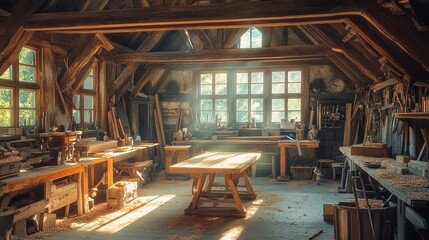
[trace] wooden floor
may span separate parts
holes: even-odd
[[[161,239],[178,240],[215,239],[307,239],[322,228],[324,232],[315,239],[333,239],[333,225],[323,221],[322,210],[323,203],[331,203],[352,197],[348,194],[340,194],[336,192],[338,182],[322,182],[319,186],[311,181],[295,181],[280,183],[272,179],[260,177],[251,179],[256,192],[258,196],[256,200],[244,202],[248,213],[245,219],[235,218],[184,216],[184,210],[191,200],[191,181],[168,181],[160,176],[152,183],[141,190],[140,197],[129,204],[126,208],[119,211],[106,210],[106,204],[99,204],[95,209],[85,216],[68,219],[58,224],[59,231],[49,234],[48,239]]]

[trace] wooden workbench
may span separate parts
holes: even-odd
[[[276,179],[279,181],[286,181],[290,179],[290,178],[291,177],[286,175],[287,166],[286,149],[289,148],[297,148],[297,141],[293,140],[279,140],[278,142],[278,146],[280,150],[280,176]],[[319,148],[319,141],[314,141],[304,140],[300,140],[299,143],[300,148],[303,149],[309,148],[310,149],[315,149]]]
[[[340,147],[340,151],[347,156],[347,160],[351,163],[352,168],[354,164],[359,170],[364,172],[397,197],[397,239],[411,239],[416,236],[409,236],[410,232],[406,229],[410,227],[420,231],[429,236],[429,232],[427,226],[427,222],[424,218],[428,219],[429,213],[429,188],[417,184],[416,179],[424,181],[422,177],[416,176],[411,174],[407,175],[402,175],[398,173],[389,172],[389,177],[385,177],[380,173],[380,169],[369,168],[364,165],[365,161],[372,162],[390,161],[394,162],[396,160],[389,158],[379,158],[355,155],[351,155],[351,147]],[[411,187],[404,187],[395,183],[399,180],[406,183],[410,183]]]
[[[174,173],[190,173],[194,180],[193,193],[193,197],[189,206],[185,211],[185,214],[192,214],[218,216],[230,216],[245,217],[246,213],[241,198],[255,199],[256,195],[252,187],[247,173],[249,168],[261,157],[261,153],[253,152],[244,153],[234,152],[206,152],[206,153],[196,156],[182,162],[170,166],[170,171]],[[216,174],[223,174],[225,179],[223,190],[216,190],[214,182]],[[237,186],[239,178],[243,178],[246,187],[246,191],[238,191]],[[226,203],[233,204],[233,207],[229,207],[221,206]],[[213,206],[204,206],[204,203],[211,203]],[[207,177],[208,181],[203,191],[203,189]],[[224,199],[224,197],[232,197],[232,199]]]
[[[14,222],[22,221],[31,216],[37,213],[42,212],[46,209],[50,212],[54,211],[71,203],[76,202],[78,207],[78,213],[79,215],[83,214],[83,203],[81,187],[81,177],[84,170],[83,166],[79,164],[70,164],[72,165],[49,166],[21,172],[16,176],[0,180],[0,191],[1,209],[5,209],[9,204],[10,200],[19,193],[38,185],[43,185],[45,193],[45,198],[18,209],[18,213],[14,217]],[[56,186],[52,181],[69,176],[75,176],[75,182],[70,182],[65,185]]]
[[[192,147],[194,154],[198,154],[207,151],[232,151],[243,152],[250,151],[255,152],[253,151],[267,152],[271,153],[274,152],[278,152],[277,144],[278,142],[277,140],[273,141],[269,140],[190,140],[188,141],[176,141],[175,144],[178,145],[192,145]]]

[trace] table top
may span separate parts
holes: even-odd
[[[57,179],[84,171],[84,167],[82,165],[74,163],[75,164],[66,165],[50,166],[42,167],[26,171],[21,171],[18,175],[0,180],[0,195],[2,195],[1,192],[5,193],[33,186],[43,183],[47,181],[51,181]]]
[[[369,168],[364,165],[365,161],[371,162],[392,161],[396,160],[389,158],[379,158],[364,156],[355,155],[351,155],[351,147],[340,147],[340,151],[344,154],[364,171],[382,185],[388,190],[400,199],[408,204],[412,206],[421,202],[429,202],[429,187],[423,187],[423,185],[429,186],[429,179],[427,182],[424,178],[412,174],[404,175],[390,171],[386,169],[379,169]]]
[[[168,145],[169,146],[164,146],[164,150],[187,150],[193,147],[191,146],[193,145],[176,145],[172,146]]]
[[[217,145],[277,145],[278,140],[273,141],[269,140],[191,140],[187,141],[176,141],[176,144],[185,145],[183,144],[189,145],[198,144]]]
[[[262,156],[260,152],[214,152],[206,152],[197,156],[191,158],[182,162],[170,166],[170,172],[179,173],[226,173],[239,174],[247,169]]]
[[[307,148],[318,148],[320,143],[319,141],[318,141],[300,140],[299,143],[300,147]],[[297,145],[297,141],[293,140],[279,140],[278,142],[278,146],[281,147],[296,147]]]

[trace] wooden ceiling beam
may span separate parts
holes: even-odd
[[[162,68],[158,66],[154,65],[150,65],[148,69],[146,71],[140,78],[134,87],[131,94],[135,98],[145,86],[148,82],[156,82],[159,80],[166,70],[166,68]]]
[[[428,72],[423,69],[424,68],[407,54],[400,54],[396,45],[382,34],[370,25],[366,20],[361,17],[356,16],[346,18],[348,22],[360,37],[374,48],[378,52],[383,56],[391,63],[400,71],[404,74],[415,79],[426,79],[428,76]]]
[[[102,48],[102,44],[98,40],[97,36],[93,36],[91,40],[85,44],[82,49],[78,49],[79,53],[65,72],[61,78],[59,82],[60,87],[63,92],[70,88],[75,81],[77,73],[85,66],[98,51]]]
[[[179,31],[179,33],[183,40],[186,46],[189,51],[194,51],[195,49],[194,44],[193,44],[191,39],[190,36],[189,32],[186,30],[183,30]]]
[[[427,34],[421,34],[414,26],[411,19],[406,16],[396,15],[391,14],[388,10],[380,10],[379,4],[373,3],[366,1],[359,1],[358,3],[363,12],[361,16],[374,26],[376,29],[410,56],[416,61],[420,63],[427,72],[429,72],[429,58],[427,57],[429,54],[429,48],[427,42],[429,42],[429,38]]]
[[[379,63],[373,59],[369,59],[352,47],[352,46],[342,42],[341,37],[333,28],[327,25],[319,25],[315,26],[309,26],[308,29],[312,29],[324,42],[327,46],[331,47],[334,51],[342,54],[364,74],[375,83],[381,82],[384,76],[382,72],[376,67]]]
[[[366,84],[370,84],[372,82],[371,80],[367,80],[367,78],[362,76],[357,68],[347,59],[342,55],[338,53],[328,56],[329,60],[341,71],[357,86],[362,86]]]
[[[187,6],[168,6],[148,8],[128,9],[122,9],[105,11],[83,12],[41,13],[35,14],[25,26],[25,30],[36,31],[66,31],[78,33],[101,32],[127,32],[169,30],[225,28],[236,28],[296,25],[319,23],[328,23],[341,21],[347,16],[360,14],[360,10],[357,6],[350,3],[318,0],[283,0],[285,1],[248,2],[244,4],[237,2],[229,4],[201,5],[191,7]]]
[[[293,32],[307,45],[311,45],[316,44],[298,27],[300,26],[292,26],[290,27]]]
[[[128,64],[115,80],[110,86],[110,94],[113,95],[116,91],[120,89],[120,88],[131,75],[136,71],[139,66],[138,64],[130,63],[132,64]],[[138,46],[137,52],[146,52],[152,50],[155,46],[165,34],[165,32],[154,32],[145,39],[139,47]]]
[[[241,37],[248,29],[249,28],[244,28],[246,29],[231,29],[231,30],[227,38],[224,42],[222,47],[226,49],[234,47],[237,42]]]
[[[210,39],[207,35],[203,30],[192,30],[191,32],[197,36],[200,40],[202,42],[204,50],[205,49],[209,49],[207,50],[215,49],[215,47]]]
[[[92,57],[86,64],[86,65],[81,68],[76,75],[76,79],[72,87],[71,86],[72,92],[72,94],[75,94],[82,86],[85,80],[89,74],[95,63],[97,59],[96,56],[92,56]]]
[[[168,63],[172,64],[179,63],[215,62],[258,61],[279,61],[322,58],[332,53],[331,49],[323,45],[314,46],[302,45],[304,46],[287,46],[272,48],[248,49],[229,49],[207,50],[202,50],[195,52],[152,52],[129,54],[118,54],[115,58],[118,63]]]

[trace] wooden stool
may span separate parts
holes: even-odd
[[[192,145],[178,145],[176,146],[166,146],[164,147],[165,153],[165,176],[167,179],[180,180],[186,180],[190,178],[190,175],[188,174],[170,173],[169,169],[171,165],[182,162],[190,157],[190,151],[192,147]]]
[[[118,176],[122,178],[122,177],[127,178],[135,178],[139,179],[142,183],[144,185],[150,183],[149,172],[150,168],[152,164],[152,160],[145,160],[147,161],[131,163],[129,162],[119,162],[116,166],[119,172],[118,171]],[[128,175],[122,175],[126,173]]]
[[[339,169],[341,172],[344,166],[343,164],[338,162],[335,162],[333,163],[332,164],[333,173],[332,180],[336,180],[337,173],[337,169]]]
[[[276,167],[275,160],[278,153],[274,152],[268,152],[266,153],[262,153],[262,155],[263,155],[271,156],[271,163],[269,162],[258,162],[260,161],[255,162],[252,166],[252,177],[256,177],[256,171],[257,165],[271,165],[272,177],[275,178],[276,178]]]

